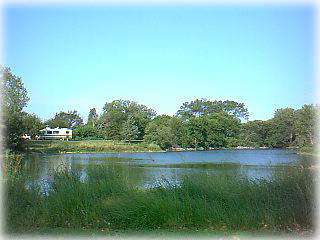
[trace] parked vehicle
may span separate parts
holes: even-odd
[[[47,128],[40,130],[41,134],[40,139],[49,139],[53,140],[54,139],[58,139],[62,140],[67,139],[67,140],[72,138],[72,130],[68,128],[51,128],[47,127]]]
[[[31,140],[31,136],[27,134],[23,134],[21,137],[22,139],[27,140]]]

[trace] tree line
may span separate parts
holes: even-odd
[[[275,148],[310,146],[316,144],[316,118],[319,107],[313,104],[305,105],[299,109],[287,108],[277,109],[272,119],[248,121],[249,112],[245,104],[229,100],[223,101],[217,100],[197,99],[183,103],[174,116],[164,115],[157,115],[154,110],[142,104],[128,100],[116,100],[105,103],[102,111],[99,115],[95,108],[90,109],[86,123],[76,110],[56,113],[53,117],[46,121],[42,121],[37,115],[23,111],[29,101],[29,97],[21,79],[13,74],[9,68],[2,68],[2,87],[3,91],[2,114],[5,131],[4,140],[6,147],[10,149],[23,149],[24,142],[21,138],[22,134],[26,133],[34,137],[39,134],[39,130],[47,126],[52,127],[65,127],[73,129],[74,140],[93,139],[122,140],[129,142],[142,141],[158,144],[163,150],[177,147],[202,149],[235,147],[239,146],[252,147],[277,147]]]

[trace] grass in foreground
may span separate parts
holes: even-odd
[[[107,140],[89,140],[73,141],[51,140],[30,140],[27,145],[30,152],[47,153],[75,153],[98,152],[133,152],[156,151],[161,151],[160,147],[154,144],[142,143],[128,143],[119,141]]]
[[[233,176],[219,175],[213,176],[200,174],[182,177],[181,186],[161,187],[150,189],[145,189],[130,181],[125,174],[113,167],[101,166],[87,168],[87,177],[86,181],[81,180],[79,171],[75,170],[70,171],[62,170],[53,172],[53,185],[48,195],[42,194],[38,184],[31,184],[28,176],[16,173],[9,175],[6,180],[6,193],[5,197],[7,233],[60,233],[107,234],[159,232],[220,233],[229,234],[243,232],[267,234],[268,233],[310,233],[313,229],[313,215],[315,208],[313,187],[314,179],[309,168],[304,167],[293,169],[279,175],[272,180],[266,180],[252,181],[246,178],[237,178]]]

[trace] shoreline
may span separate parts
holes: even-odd
[[[28,142],[27,147],[24,153],[29,154],[84,154],[107,153],[150,153],[189,152],[222,151],[249,150],[253,151],[262,150],[287,150],[294,151],[296,154],[317,156],[317,154],[311,149],[292,147],[277,148],[259,147],[240,146],[234,147],[228,147],[216,148],[210,147],[206,149],[202,147],[195,148],[185,147],[187,148],[177,147],[172,147],[165,150],[161,149],[158,145],[144,142],[136,144],[131,143],[127,143],[119,141],[84,140],[82,141],[32,141]]]
[[[243,149],[231,148],[222,148],[220,149],[216,149],[196,150],[178,150],[176,151],[172,150],[168,151],[164,150],[160,150],[152,151],[153,150],[145,151],[94,151],[96,150],[90,151],[61,151],[51,151],[53,152],[47,151],[42,151],[44,152],[36,151],[27,151],[23,153],[28,154],[92,154],[103,153],[108,154],[108,153],[112,154],[117,153],[173,153],[194,152],[210,152],[226,150],[233,150],[240,151],[247,150],[251,151],[258,150],[264,151],[262,150],[286,150],[286,149],[290,150],[294,150],[295,149],[281,148],[247,148]],[[296,154],[302,155],[306,155],[319,156],[319,154],[310,153],[304,152],[298,152],[296,149]]]

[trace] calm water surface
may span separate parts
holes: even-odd
[[[237,177],[248,177],[254,179],[269,179],[278,171],[286,171],[288,167],[296,166],[302,162],[310,159],[312,157],[299,155],[293,150],[268,149],[266,150],[225,150],[182,152],[137,153],[101,153],[79,154],[39,155],[34,155],[29,157],[24,170],[31,176],[31,184],[35,183],[40,183],[45,190],[49,188],[52,180],[51,171],[60,168],[66,168],[79,171],[81,179],[85,182],[87,168],[89,167],[102,165],[108,168],[112,168],[127,177],[135,180],[139,186],[146,187],[152,187],[160,185],[173,184],[178,184],[182,176],[190,174],[220,174],[229,175]]]

